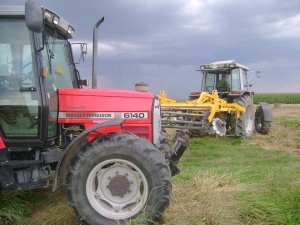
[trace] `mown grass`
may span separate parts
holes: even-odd
[[[24,224],[24,220],[25,220],[27,214],[29,214],[29,210],[30,200],[28,197],[28,192],[11,192],[9,193],[1,193],[0,196],[0,225],[1,225]]]
[[[224,213],[231,216],[230,220],[235,220],[239,224],[300,224],[300,157],[288,154],[281,151],[266,151],[259,148],[249,147],[246,143],[250,140],[225,138],[220,139],[212,138],[193,139],[190,149],[184,157],[181,164],[182,170],[182,174],[175,178],[175,185],[193,180],[197,176],[207,176],[207,172],[213,174],[217,177],[227,176],[231,176],[231,183],[240,184],[242,188],[228,198],[235,203],[227,205],[213,213],[213,217],[218,218],[213,220],[212,224],[228,224],[224,220]],[[199,203],[198,207],[204,208],[209,206]],[[199,219],[206,216],[205,210],[203,215],[199,215]],[[209,204],[217,205],[218,203],[210,202]],[[195,190],[190,190],[187,192],[192,192]],[[209,191],[205,194],[209,195]],[[209,198],[213,199],[211,195]]]
[[[281,123],[287,127],[290,127],[295,129],[299,131],[300,131],[300,120],[297,120],[297,119],[285,116],[282,117],[277,118],[277,120],[281,122]],[[299,113],[300,115],[300,112]]]
[[[267,102],[270,104],[278,103],[291,104],[300,104],[300,93],[256,93],[254,96],[254,103],[256,104],[260,102]]]
[[[171,203],[164,215],[163,221],[156,224],[175,225],[187,225],[241,224],[254,225],[258,224],[283,225],[300,225],[300,156],[282,151],[278,146],[269,151],[264,150],[259,147],[251,145],[251,138],[245,139],[223,138],[202,138],[192,139],[189,148],[180,162],[181,174],[173,178],[173,190]],[[0,225],[26,224],[39,225],[65,224],[72,225],[78,225],[73,210],[67,206],[65,192],[52,193],[48,190],[41,190],[37,191],[5,193],[0,196]],[[300,132],[300,121],[289,117],[281,117],[277,119],[282,126],[286,126]],[[135,225],[144,223],[143,215],[130,223]]]

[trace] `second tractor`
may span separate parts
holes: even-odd
[[[178,101],[168,98],[163,90],[160,94],[162,108],[162,127],[167,128],[172,128],[188,130],[191,136],[204,136],[209,134],[239,136],[251,136],[255,130],[262,134],[267,134],[270,128],[273,117],[271,106],[266,103],[259,103],[255,109],[253,102],[254,93],[250,89],[252,85],[249,80],[249,76],[250,70],[247,66],[240,64],[233,60],[227,60],[201,65],[199,70],[203,75],[201,90],[200,92],[192,92],[187,101]],[[257,76],[261,75],[257,71]]]

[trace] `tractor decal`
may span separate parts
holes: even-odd
[[[59,112],[59,119],[71,119],[69,118],[76,119],[148,119],[148,112]]]

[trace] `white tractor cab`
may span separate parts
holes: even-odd
[[[263,134],[267,134],[271,125],[273,118],[271,106],[266,103],[259,103],[254,114],[253,95],[255,94],[249,89],[253,86],[249,81],[249,77],[255,73],[258,78],[261,76],[259,71],[252,71],[246,66],[238,63],[234,60],[227,60],[225,61],[220,61],[201,65],[199,71],[201,71],[203,75],[202,81],[201,92],[193,92],[190,94],[189,99],[192,100],[198,99],[202,91],[211,93],[214,89],[218,91],[219,97],[225,100],[229,103],[237,103],[246,108],[246,112],[236,121],[230,121],[236,123],[237,123],[235,131],[236,135],[250,136],[253,132],[255,127],[257,132]]]
[[[248,73],[250,72],[253,74],[254,71],[250,71],[249,67],[238,63],[233,60],[228,60],[226,61],[222,61],[214,62],[210,64],[205,64],[200,66],[200,70],[203,74],[202,84],[201,89],[202,92],[211,92],[216,89],[220,93],[221,97],[228,94],[237,95],[243,94],[248,91],[251,95],[250,87],[253,85],[249,83]],[[194,99],[199,96],[200,92],[191,92],[190,98]],[[256,71],[257,76],[260,76],[260,72]]]

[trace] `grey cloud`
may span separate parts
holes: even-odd
[[[167,0],[161,1],[119,0],[99,1],[95,0],[85,1],[58,0],[48,1],[44,0],[38,2],[47,6],[62,15],[76,27],[76,33],[75,40],[92,41],[92,31],[94,24],[99,17],[105,16],[105,22],[100,29],[100,33],[99,70],[101,87],[133,88],[135,82],[143,81],[149,83],[152,90],[158,93],[159,90],[164,89],[174,97],[184,98],[189,92],[200,88],[201,76],[196,70],[201,64],[219,60],[234,59],[257,70],[261,70],[264,75],[262,79],[255,81],[255,90],[265,93],[268,84],[267,91],[271,92],[300,91],[300,77],[298,71],[292,69],[298,67],[300,59],[300,33],[294,32],[292,36],[282,35],[276,27],[280,21],[293,28],[292,20],[287,18],[295,18],[296,24],[300,9],[300,1],[296,0],[283,1],[279,0],[259,0],[249,1],[227,0],[205,0],[201,1],[193,0]],[[91,72],[91,47],[86,62],[78,66],[83,76],[88,76]],[[5,3],[15,4],[25,2],[20,0],[1,0]],[[282,79],[283,73],[289,79]]]

